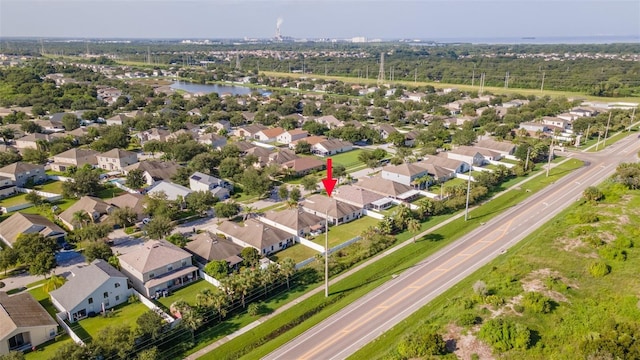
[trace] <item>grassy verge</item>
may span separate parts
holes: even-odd
[[[640,249],[632,245],[640,218],[637,208],[640,204],[640,192],[612,187],[605,191],[605,200],[600,204],[582,202],[574,204],[510,249],[508,253],[502,255],[463,280],[377,339],[352,355],[353,359],[394,358],[393,350],[405,335],[416,332],[421,327],[443,330],[460,321],[462,313],[478,316],[484,323],[500,311],[501,315],[529,328],[534,335],[528,347],[502,352],[501,357],[518,359],[579,358],[609,358],[609,352],[619,349],[632,352],[632,346],[623,343],[622,336],[610,341],[610,333],[618,331],[616,324],[639,324],[638,297],[640,285],[635,279],[640,262]],[[532,311],[525,306],[519,310],[509,303],[519,305],[517,298],[531,290],[551,298],[551,308],[545,313]],[[484,281],[493,299],[500,299],[500,305],[489,304],[472,290],[477,281]],[[588,269],[596,261],[606,262],[612,272],[604,276],[593,276]],[[589,213],[599,215],[595,222],[585,223],[582,216]],[[625,257],[610,258],[610,250],[624,251]],[[464,326],[460,334],[475,334],[477,328]],[[598,356],[593,356],[594,347],[585,346],[599,342],[604,346],[598,347]],[[605,241],[594,245],[589,239],[593,234]]]
[[[562,97],[573,97],[578,96],[590,100],[598,100],[608,102],[629,102],[640,103],[639,99],[635,97],[625,97],[613,98],[592,96],[577,92],[565,91],[546,90],[542,92],[538,89],[531,89],[492,87],[485,87],[483,91],[495,94],[516,94],[541,96]],[[401,84],[410,87],[414,87],[431,85],[438,89],[447,88],[456,88],[463,91],[478,91],[479,86],[475,86],[459,84],[432,82],[394,81],[388,83]],[[315,79],[336,80],[347,83],[368,84],[373,85],[377,84],[377,79],[367,79],[354,77],[313,74]],[[286,78],[295,78],[308,77],[308,74],[302,74],[262,71],[264,75]]]
[[[484,222],[528,197],[536,191],[557,180],[572,170],[582,166],[581,161],[571,160],[551,170],[550,176],[537,178],[523,185],[520,190],[510,191],[470,212],[470,219],[466,222],[461,218],[422,238],[418,242],[402,248],[346,278],[332,287],[330,297],[326,300],[323,294],[318,294],[289,309],[285,314],[275,317],[246,333],[222,345],[206,355],[203,359],[223,359],[240,357],[250,359],[262,357],[341,309],[378,286],[390,279],[392,275],[403,271],[410,266],[427,257]],[[412,234],[406,232],[398,236],[398,240],[411,238]],[[252,350],[250,344],[262,344]],[[319,309],[311,315],[305,316],[314,309]],[[296,321],[303,318],[303,322]]]

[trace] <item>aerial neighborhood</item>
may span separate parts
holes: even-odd
[[[102,353],[127,358],[147,349],[142,345],[173,331],[182,331],[190,337],[230,316],[258,311],[259,303],[309,280],[298,274],[324,273],[323,256],[331,254],[329,274],[334,275],[397,243],[416,236],[430,217],[455,213],[490,197],[503,183],[538,171],[567,149],[580,149],[630,125],[629,104],[595,102],[580,98],[491,94],[448,87],[410,86],[381,81],[348,84],[338,80],[267,75],[226,68],[217,71],[215,81],[255,86],[245,94],[175,91],[172,79],[212,76],[206,67],[168,66],[156,69],[105,61],[104,65],[91,61],[10,58],[2,82],[16,81],[38,90],[2,100],[0,111],[0,270],[27,273],[32,281],[10,287],[11,297],[0,288],[0,355],[38,349],[59,341],[80,346],[97,345]],[[138,345],[112,350],[96,343],[121,321],[129,325]],[[328,195],[321,182],[331,170],[338,186]],[[3,286],[13,284],[9,277],[0,280]],[[43,102],[37,93],[45,93],[50,102]]]

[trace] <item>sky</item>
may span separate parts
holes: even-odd
[[[433,40],[532,37],[571,37],[626,36],[640,43],[640,0],[557,0],[553,1],[517,0],[274,0],[0,0],[0,37],[125,38],[217,39],[222,38],[272,38],[275,34],[277,18],[282,18],[281,35],[297,38],[341,38],[364,37],[371,39],[422,39]]]

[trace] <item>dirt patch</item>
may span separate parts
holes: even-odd
[[[546,268],[539,269],[532,272],[521,280],[522,287],[525,291],[534,292],[532,291],[538,292],[548,297],[557,302],[569,302],[565,295],[548,288],[545,281],[549,278],[553,278],[557,281],[561,282],[570,287],[574,288],[578,288],[577,284],[571,282],[566,278],[562,276],[559,272]]]
[[[454,324],[449,324],[446,328],[447,332],[443,337],[447,344],[447,349],[455,354],[459,359],[470,360],[473,354],[477,354],[481,360],[489,360],[497,358],[492,353],[491,348],[486,344],[477,338],[475,334],[479,330],[479,326],[476,326],[466,333],[463,328]]]
[[[561,249],[568,252],[572,251],[577,248],[582,246],[583,242],[579,239],[572,239],[565,237],[558,239],[557,242],[562,245]]]

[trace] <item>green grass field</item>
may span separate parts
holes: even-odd
[[[161,304],[168,310],[174,302],[182,300],[186,302],[191,305],[195,305],[197,296],[202,290],[207,289],[213,290],[216,287],[204,280],[199,280],[191,284],[185,286],[174,291],[167,297],[161,297],[160,299],[156,300]]]
[[[76,323],[70,325],[72,329],[83,341],[87,341],[91,339],[95,341],[100,339],[97,336],[101,330],[108,326],[129,326],[133,329],[137,328],[136,319],[149,310],[149,308],[140,302],[137,302],[132,304],[125,303],[111,309],[107,310],[108,314],[106,317],[100,314],[92,318],[86,318]]]
[[[364,165],[358,159],[359,154],[366,151],[361,149],[356,149],[351,151],[331,156],[330,157],[334,165],[340,164],[344,166],[349,171],[353,171],[352,168],[358,168]],[[316,157],[324,162],[328,157]]]
[[[56,338],[56,339],[40,345],[38,346],[36,351],[28,352],[30,353],[25,354],[25,360],[47,360],[52,358],[55,354],[58,349],[67,344],[73,343],[73,341],[69,335],[65,334]]]
[[[370,226],[374,226],[378,224],[379,220],[373,218],[368,216],[363,216],[362,218],[343,224],[336,226],[331,226],[328,233],[329,247],[333,247],[353,238],[359,236],[362,232]],[[325,242],[325,234],[321,234],[312,239],[313,242],[324,246]]]
[[[296,244],[292,246],[269,257],[273,261],[278,261],[288,257],[294,259],[298,263],[302,261],[315,256],[318,252],[308,247],[301,244]]]
[[[623,97],[613,98],[592,96],[577,92],[566,91],[546,90],[542,92],[538,89],[531,89],[492,87],[486,86],[483,90],[488,93],[499,94],[512,94],[516,93],[524,95],[529,95],[559,97],[578,97],[590,100],[597,100],[607,102],[627,102],[640,103],[640,99],[636,97]],[[392,83],[405,85],[409,87],[414,87],[431,85],[438,89],[447,88],[456,88],[463,91],[478,91],[480,86],[436,82],[388,81],[388,83]],[[368,79],[352,77],[314,74],[313,77],[318,79],[342,81],[346,83],[365,84],[373,85],[377,84],[377,79]],[[307,74],[300,74],[266,71],[260,73],[262,73],[268,76],[273,76],[285,78],[296,78],[307,77]]]

